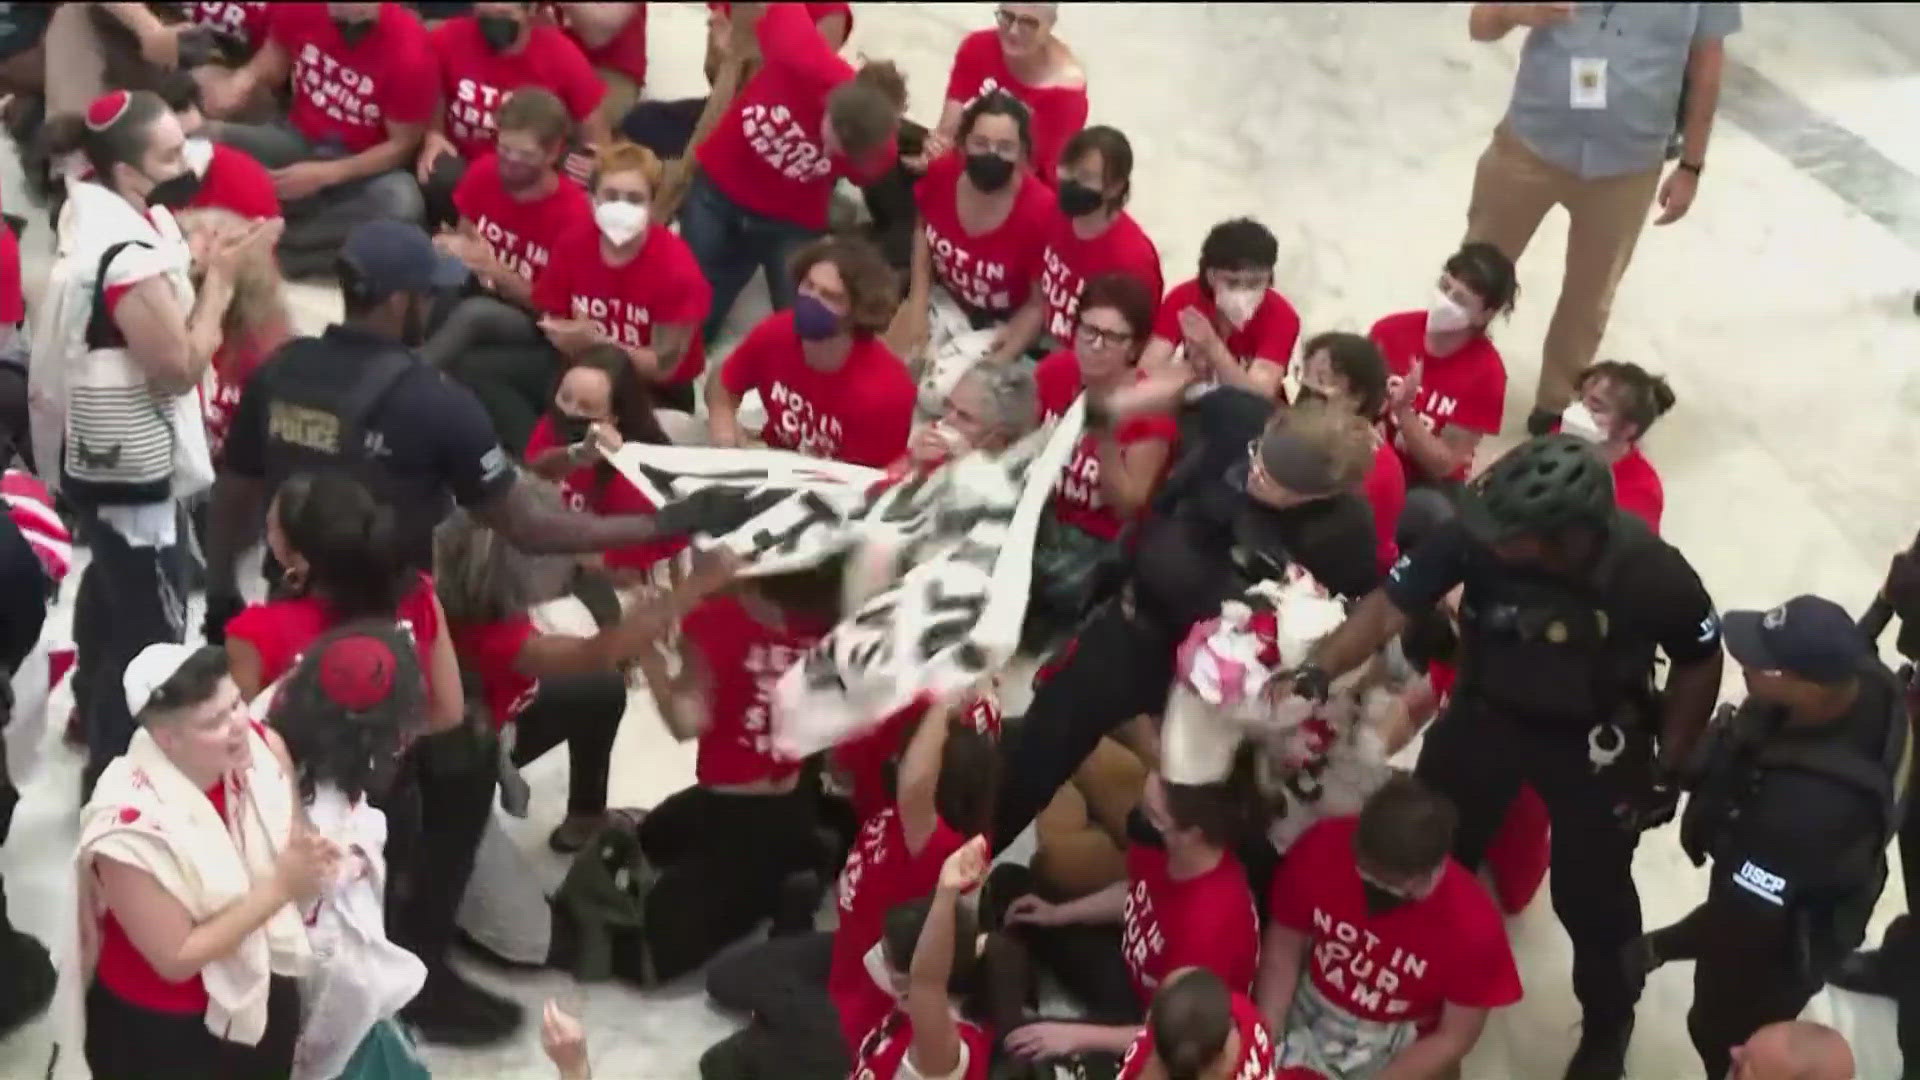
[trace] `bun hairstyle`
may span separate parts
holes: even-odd
[[[567,556],[533,554],[521,550],[466,510],[457,510],[440,525],[434,535],[435,587],[448,622],[465,626],[489,625],[516,616],[564,591],[575,565]],[[564,514],[567,508],[558,487],[550,482],[529,482],[531,498],[553,513]]]
[[[1592,381],[1603,380],[1612,386],[1615,408],[1619,416],[1637,429],[1633,438],[1639,438],[1676,404],[1676,396],[1665,378],[1651,373],[1636,363],[1609,360],[1592,364],[1580,376],[1577,389],[1584,390]]]
[[[428,705],[426,678],[410,637],[391,617],[356,621],[332,630],[309,647],[274,695],[268,721],[286,743],[302,798],[311,800],[318,785],[332,785],[350,800],[385,790],[410,733],[424,726]]]
[[[115,164],[126,164],[138,167],[149,145],[151,124],[171,111],[159,95],[147,90],[114,90],[96,99],[83,114],[65,114],[48,117],[40,135],[47,154],[55,161],[76,153],[83,156],[96,182],[112,188]]]
[[[394,515],[364,484],[350,477],[331,474],[299,474],[281,485],[274,504],[277,521],[289,545],[308,562],[305,589],[325,600],[336,620],[393,619],[413,579],[397,555]]]

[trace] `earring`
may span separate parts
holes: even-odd
[[[288,567],[283,570],[282,582],[285,588],[291,592],[303,592],[306,581],[306,571],[293,567]]]

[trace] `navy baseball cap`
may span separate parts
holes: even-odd
[[[1732,657],[1744,667],[1783,672],[1815,683],[1836,684],[1850,677],[1871,649],[1852,616],[1837,603],[1817,596],[1802,595],[1766,612],[1733,610],[1722,617],[1723,638]]]
[[[365,294],[376,298],[402,292],[419,293],[461,287],[471,274],[461,261],[436,249],[427,234],[415,224],[387,219],[361,223],[350,232],[340,252],[340,259],[354,269]]]

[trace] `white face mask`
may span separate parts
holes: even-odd
[[[1574,400],[1563,412],[1561,418],[1561,431],[1593,443],[1602,443],[1607,440],[1608,434],[1595,416],[1582,400]]]
[[[189,168],[194,174],[204,177],[213,153],[213,145],[210,139],[203,137],[193,137],[185,140],[182,149],[182,155]]]
[[[1215,290],[1216,309],[1237,329],[1243,328],[1258,308],[1264,297],[1264,289]]]
[[[611,201],[598,204],[594,211],[594,220],[605,238],[617,247],[622,246],[634,239],[646,228],[649,218],[649,207],[624,201]]]
[[[1445,293],[1437,291],[1428,310],[1427,330],[1431,332],[1451,333],[1466,329],[1471,325],[1471,317],[1466,310]]]

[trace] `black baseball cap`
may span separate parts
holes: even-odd
[[[467,282],[470,272],[463,262],[439,251],[421,228],[411,223],[388,219],[363,222],[349,233],[338,257],[356,274],[360,292],[371,297],[383,297],[398,293],[423,293],[460,287]]]
[[[1723,638],[1731,656],[1745,667],[1786,673],[1817,684],[1844,683],[1870,653],[1870,646],[1851,615],[1837,603],[1818,596],[1801,595],[1769,611],[1731,611],[1722,617]]]

